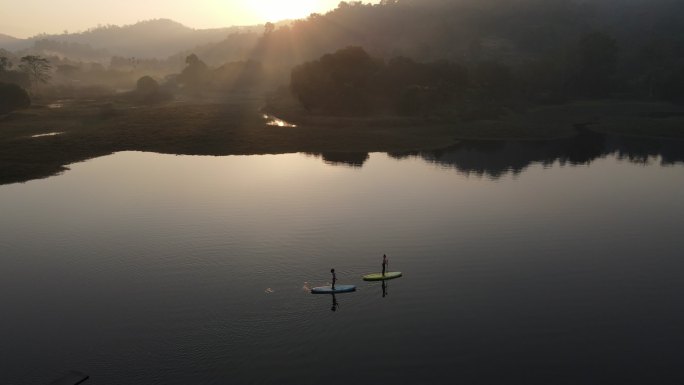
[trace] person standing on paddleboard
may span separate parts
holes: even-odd
[[[332,284],[331,286],[334,291],[335,288],[335,284],[337,280],[335,272],[335,268],[331,269],[332,279]]]
[[[382,275],[384,278],[386,271],[386,270],[388,263],[387,257],[384,253],[383,255],[382,268]]]

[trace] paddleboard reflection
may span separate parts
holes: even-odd
[[[339,303],[337,302],[335,294],[334,293],[330,296],[332,296],[332,302],[331,311],[335,312],[339,306]]]

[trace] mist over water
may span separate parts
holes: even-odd
[[[574,158],[559,144],[465,144],[445,152],[404,156],[382,154],[197,157],[125,152],[77,164],[59,177],[0,187],[0,245],[3,250],[3,278],[0,282],[1,383],[18,384],[48,383],[69,370],[81,370],[97,384],[275,383],[288,384],[397,382],[401,383],[537,384],[672,383],[681,380],[677,353],[684,339],[679,327],[684,318],[678,298],[683,294],[680,228],[684,223],[684,167],[676,150],[645,151],[648,157],[633,157],[609,140],[590,157]],[[357,292],[336,296],[335,312],[332,296],[311,296],[306,289],[329,282],[333,266],[341,284],[357,284]],[[388,254],[391,270],[404,272],[404,277],[382,284],[361,281],[361,275],[379,271],[382,254]],[[520,147],[538,146],[538,154],[515,157]],[[493,163],[473,161],[482,150]]]

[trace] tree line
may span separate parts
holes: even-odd
[[[678,16],[684,13],[684,2],[665,0],[634,0],[629,2],[613,0],[586,2],[574,0],[493,0],[489,1],[469,0],[385,0],[375,5],[343,1],[335,10],[323,15],[316,15],[264,33],[253,54],[266,63],[273,61],[296,63],[317,61],[324,54],[346,46],[359,46],[373,56],[387,61],[400,57],[423,63],[433,63],[445,60],[467,69],[469,88],[491,94],[492,87],[498,88],[498,95],[513,94],[531,102],[557,103],[578,98],[614,96],[684,102],[684,25]],[[491,84],[487,73],[500,79]],[[302,78],[303,68],[299,67],[295,78]],[[317,70],[315,65],[307,65],[310,70]]]
[[[361,47],[352,46],[295,67],[291,73],[290,89],[306,110],[325,114],[356,115],[383,113],[406,115],[427,115],[435,113],[453,113],[455,105],[461,117],[478,118],[477,114],[496,115],[496,107],[523,100],[532,103],[558,103],[574,98],[601,97],[607,96],[618,89],[617,70],[618,49],[614,39],[603,33],[593,32],[582,37],[577,46],[577,57],[571,61],[560,63],[556,66],[541,62],[525,66],[513,67],[498,61],[484,60],[477,62],[458,62],[445,59],[427,62],[420,62],[401,56],[387,60],[372,56]]]
[[[30,106],[31,100],[28,93],[25,88],[34,88],[43,83],[47,83],[50,80],[52,67],[48,59],[38,56],[32,55],[28,55],[21,58],[16,70],[12,68],[13,64],[11,60],[5,56],[0,56],[0,113],[4,113]]]
[[[113,57],[108,69],[98,63],[53,64],[51,59],[36,55],[28,55],[20,58],[19,64],[15,66],[11,58],[0,52],[0,67],[1,103],[0,114],[30,105],[30,94],[38,91],[41,85],[46,84],[53,78],[57,78],[62,82],[78,84],[80,80],[95,77],[102,81],[111,80],[122,87],[136,86],[128,95],[132,95],[134,100],[146,103],[164,101],[172,98],[174,93],[182,93],[188,96],[201,96],[208,93],[225,93],[250,91],[262,86],[268,75],[260,62],[250,60],[229,62],[215,68],[210,67],[195,54],[188,55],[185,60],[185,65],[181,71],[159,76],[155,66],[156,61],[131,58]],[[52,87],[64,90],[65,84],[59,84]],[[114,94],[113,90],[107,94]]]

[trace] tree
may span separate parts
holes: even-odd
[[[326,54],[316,61],[308,62],[294,68],[291,73],[291,89],[306,109],[319,109],[325,112],[346,115],[354,115],[368,113],[372,109],[371,100],[373,93],[374,82],[382,66],[372,58],[360,47],[348,47],[331,54]]]
[[[12,66],[12,64],[8,57],[2,56],[0,56],[0,72],[4,72],[10,70]]]
[[[51,78],[51,74],[52,66],[48,59],[39,56],[31,55],[21,57],[21,63],[19,66],[21,70],[28,74],[32,85],[36,85],[40,83],[47,83]]]
[[[28,74],[22,71],[12,70],[13,63],[9,57],[10,53],[0,48],[0,83],[8,83],[15,84],[21,87],[25,88],[30,87],[30,80]]]
[[[326,54],[316,61],[308,62],[294,68],[291,73],[290,89],[308,111],[347,115],[360,115],[374,113],[394,112],[404,115],[421,115],[426,116],[449,105],[458,96],[463,93],[468,84],[467,68],[445,60],[429,63],[419,63],[408,58],[400,57],[392,59],[386,64],[382,60],[371,57],[363,48],[351,46],[331,54]]]
[[[192,91],[199,91],[209,82],[210,72],[208,66],[194,54],[187,56],[186,61],[187,67],[183,69],[177,80],[187,88]]]
[[[137,87],[136,89],[139,94],[143,96],[150,96],[156,94],[159,90],[159,86],[158,82],[149,76],[142,76],[137,82]]]
[[[18,109],[30,107],[31,101],[29,95],[25,90],[16,84],[0,83],[0,113],[6,113]]]
[[[264,35],[269,35],[274,31],[276,27],[275,24],[271,22],[267,22],[265,25],[264,30]]]
[[[144,76],[137,80],[135,93],[133,95],[139,102],[146,103],[157,103],[172,99],[173,95],[168,90],[164,90],[155,79],[149,76]]]

